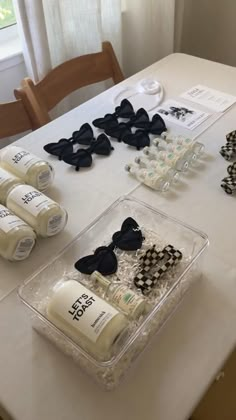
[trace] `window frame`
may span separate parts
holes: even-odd
[[[10,25],[6,27],[0,29],[0,44],[6,42],[10,40],[18,37],[17,24],[17,23]]]

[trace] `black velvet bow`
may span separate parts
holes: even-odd
[[[149,114],[144,110],[146,109],[140,108],[134,116],[133,116],[128,124],[130,126],[136,127],[137,128],[142,129],[148,133],[158,135],[167,130],[165,123],[161,116],[159,114],[155,114],[152,118],[152,120],[149,119]]]
[[[106,114],[104,117],[95,119],[93,122],[93,125],[98,128],[101,129],[105,130],[115,124],[118,124],[118,121],[115,115],[111,114]]]
[[[147,146],[150,146],[150,139],[147,133],[144,131],[140,129],[134,133],[128,134],[124,136],[123,137],[123,142],[128,145],[134,147],[138,150]]]
[[[115,108],[115,115],[120,118],[128,119],[132,118],[135,114],[132,104],[126,99],[123,99],[121,102],[121,104]]]
[[[106,156],[110,155],[111,151],[114,150],[109,140],[105,134],[100,134],[97,139],[97,140],[93,142],[89,148],[85,149],[80,149],[75,153],[71,152],[73,153],[64,154],[62,158],[64,162],[65,162],[73,166],[75,166],[76,171],[77,171],[82,167],[88,167],[92,165],[92,153],[94,153],[100,155]]]
[[[117,248],[127,251],[132,251],[141,248],[144,238],[137,222],[133,218],[129,217],[123,222],[120,231],[115,232],[112,237],[112,243],[108,246],[101,246],[95,250],[94,254],[86,256],[78,260],[75,264],[75,268],[82,273],[87,274],[92,274],[95,270],[100,272],[103,275],[107,275],[114,274],[117,270],[118,265],[116,256],[113,249]]]
[[[131,128],[128,127],[127,124],[123,123],[115,123],[105,129],[105,133],[109,136],[113,138],[115,138],[120,142],[122,141],[124,136],[128,134],[131,134]]]
[[[68,139],[64,138],[61,139],[57,142],[50,143],[45,145],[44,148],[45,151],[50,154],[56,156],[61,160],[64,154],[74,153],[73,152],[73,146],[76,144],[86,145],[90,145],[94,139],[93,131],[91,127],[88,123],[86,123],[82,125],[78,131],[73,132],[72,137]]]

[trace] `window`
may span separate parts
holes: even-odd
[[[12,63],[12,58],[17,56],[17,60],[21,54],[22,57],[22,48],[17,28],[16,19],[13,3],[14,3],[14,0],[0,0],[0,71],[8,65],[10,64],[5,61],[10,59]]]
[[[12,25],[16,24],[15,12],[14,11],[13,4],[13,0],[0,0],[0,30],[2,30]]]

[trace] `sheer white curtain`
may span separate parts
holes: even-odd
[[[101,50],[101,41],[109,40],[113,46],[126,75],[128,76],[142,69],[168,54],[174,51],[174,40],[175,0],[15,0],[16,9],[20,32],[23,43],[25,59],[28,73],[35,81],[39,80],[52,68],[66,60],[79,55]],[[103,83],[98,85],[81,90],[74,101],[67,102],[67,108],[72,107],[105,89]]]

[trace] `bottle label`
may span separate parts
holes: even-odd
[[[50,183],[51,185],[52,177],[52,172],[48,169],[49,170],[44,170],[39,173],[37,179],[37,187],[41,190],[43,190],[47,188]]]
[[[170,145],[170,150],[174,153],[180,155],[184,153],[185,152],[185,148],[181,145]]]
[[[12,190],[8,197],[25,210],[26,210],[34,216],[37,217],[38,215],[44,207],[53,204],[55,204],[55,202],[49,198],[39,191],[30,186],[25,185],[23,186],[17,187]]]
[[[0,188],[2,184],[3,185],[4,182],[5,184],[5,181],[14,180],[17,178],[13,175],[12,175],[6,171],[2,168],[0,166]]]
[[[49,218],[47,228],[47,235],[50,236],[56,235],[58,233],[62,230],[65,224],[65,219],[66,215],[64,214],[57,214]]]
[[[176,164],[176,162],[178,159],[178,157],[174,155],[174,153],[163,152],[163,154],[159,157],[165,161],[165,163],[166,163],[172,166]]]
[[[29,152],[17,146],[11,146],[5,152],[3,160],[7,163],[12,167],[14,167],[20,172],[25,175],[27,172],[34,164],[42,161],[42,159],[41,159]]]
[[[166,175],[166,174],[170,168],[169,167],[164,161],[160,160],[155,162],[155,169],[158,173],[158,174],[162,175]]]
[[[88,289],[79,283],[74,281],[69,288],[68,284],[66,289],[63,287],[56,292],[50,306],[51,306],[51,311],[58,314],[58,316],[80,332],[90,340],[95,343],[107,325],[113,318],[119,314],[119,312],[105,301],[100,298]]]
[[[26,238],[21,239],[18,243],[14,253],[14,260],[22,260],[27,258],[30,254],[35,244],[35,240],[33,238],[29,237],[24,237]]]
[[[129,314],[132,315],[136,310],[139,306],[139,305],[143,303],[143,298],[135,293],[130,289],[129,289],[125,286],[120,286],[113,292],[112,296],[112,300],[116,306],[123,310],[124,312]]]
[[[13,229],[17,227],[27,226],[25,222],[19,218],[13,213],[5,207],[1,205],[0,206],[0,228],[3,232],[7,233]]]

